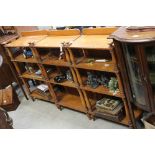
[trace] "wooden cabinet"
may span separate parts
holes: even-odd
[[[116,52],[118,60],[119,65],[121,69],[123,80],[125,84],[126,91],[129,95],[128,94],[129,101],[141,109],[145,111],[147,111],[151,112],[155,111],[155,57],[155,38],[154,40],[155,33],[155,29],[153,28],[148,27],[144,27],[133,29],[122,27],[112,34],[110,37],[114,39],[114,43],[116,47]]]
[[[130,112],[130,105],[127,101],[122,82],[119,69],[117,65],[117,61],[115,55],[115,49],[112,40],[108,38],[110,34],[116,30],[116,28],[98,28],[94,29],[82,29],[82,36],[79,30],[60,30],[42,31],[26,32],[22,33],[22,37],[6,46],[12,61],[29,94],[33,100],[37,98],[38,99],[42,99],[53,103],[60,109],[64,107],[79,111],[85,113],[90,119],[99,117],[106,119],[125,125],[132,127],[135,127],[132,116]],[[107,98],[111,100],[116,100],[121,102],[121,116],[112,116],[105,113],[99,113],[96,109],[96,102],[103,98]],[[109,87],[103,84],[99,84],[95,87],[91,86],[87,83],[89,77],[88,76],[90,73],[101,78],[101,76],[108,79],[107,84],[112,77],[117,82],[117,86],[118,86],[116,91],[111,91]],[[72,80],[65,80],[61,82],[55,80],[56,77],[62,73],[66,74],[64,73],[69,72],[72,76]],[[27,70],[20,67],[21,64],[30,66],[35,70],[41,70],[40,75],[36,75],[35,72],[28,72]],[[46,84],[48,87],[48,92],[44,93],[40,93],[36,87],[41,84]],[[29,51],[32,51],[32,56],[26,59],[22,56],[25,48]],[[134,109],[135,117],[139,118],[140,114],[140,110]],[[30,85],[31,80],[35,86]],[[15,50],[19,51],[14,53],[14,49]],[[100,80],[96,78],[95,80]],[[47,71],[51,70],[51,72]]]

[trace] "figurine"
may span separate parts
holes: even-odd
[[[67,70],[66,73],[66,79],[70,81],[73,81],[73,78],[70,70]]]
[[[99,83],[104,86],[108,88],[109,79],[102,74],[99,80]]]
[[[36,71],[35,74],[37,75],[41,75],[41,70],[40,69]]]
[[[63,46],[64,48],[65,42],[62,42],[60,45],[60,49],[59,60],[63,59],[64,55]]]
[[[23,51],[23,55],[25,59],[32,57],[33,57],[32,51],[30,50],[28,50],[24,49]]]
[[[109,90],[115,93],[116,92],[118,91],[118,82],[116,78],[115,77],[111,77],[110,82],[109,80],[108,86]]]
[[[93,88],[95,89],[96,88],[100,85],[99,84],[97,76],[90,72],[87,72],[87,78],[88,76],[87,81],[87,85],[88,85]]]
[[[61,74],[61,75],[56,76],[54,79],[55,82],[60,83],[64,82],[66,79],[66,75],[65,74]]]

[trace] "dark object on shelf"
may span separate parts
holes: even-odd
[[[90,72],[87,72],[87,85],[89,85],[91,87],[95,89],[96,88],[99,86],[98,77],[94,74]]]
[[[0,107],[4,108],[5,110],[10,111],[16,110],[18,106],[20,103],[19,99],[18,98],[16,93],[11,86],[8,86],[7,88],[0,90]]]
[[[62,83],[62,82],[66,81],[66,75],[64,74],[60,75],[59,75],[54,78],[54,81],[58,83]]]
[[[4,36],[4,34],[2,30],[0,28],[0,37],[3,36]]]
[[[149,113],[145,116],[144,117],[142,120],[143,124],[144,122],[145,129],[155,129],[155,112],[151,113]]]
[[[26,59],[32,57],[33,57],[32,51],[30,50],[28,50],[24,49],[23,52],[24,59],[25,57]]]
[[[13,121],[9,116],[7,112],[7,111],[0,107],[0,129],[13,129],[12,124],[13,126]]]
[[[107,87],[108,87],[109,79],[103,75],[102,74],[99,80],[99,83],[104,86]]]
[[[53,88],[55,92],[60,92],[61,93],[65,91],[64,89],[65,88],[59,85],[55,85]]]
[[[66,79],[70,81],[74,81],[73,80],[72,74],[70,70],[67,70],[66,73]]]

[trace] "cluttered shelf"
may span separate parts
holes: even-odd
[[[112,96],[121,97],[119,98],[124,98],[124,96],[123,92],[118,91],[114,92],[110,91],[109,89],[105,87],[100,85],[101,86],[99,86],[96,88],[92,88],[89,86],[80,86],[81,89],[88,91],[99,93],[108,95]]]

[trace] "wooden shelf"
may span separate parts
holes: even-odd
[[[129,124],[129,118],[127,116],[123,116],[125,117],[120,121],[114,121],[117,123],[128,126]],[[140,110],[134,110],[135,118],[138,119],[139,119],[142,114],[142,111]],[[95,115],[96,111],[95,109],[93,112],[93,115]],[[103,118],[104,119],[104,117],[101,117],[96,115],[96,117]],[[111,120],[109,121],[111,121],[113,120],[106,118],[105,119]]]
[[[26,58],[28,59],[24,58],[25,57],[21,54],[19,55],[14,59],[12,59],[12,61],[23,62],[33,63],[37,63],[37,60],[35,58],[31,57],[32,58]]]
[[[48,58],[43,61],[42,60],[42,64],[50,65],[63,66],[70,66],[70,63],[68,62],[66,62],[63,60],[56,59],[58,60],[54,59],[53,59],[49,57],[50,58]]]
[[[57,83],[52,79],[51,78],[50,83],[51,83],[59,85],[66,86],[74,88],[77,88],[77,86],[74,82],[70,81],[65,81],[61,83]]]
[[[46,81],[47,80],[43,79],[43,76],[40,76],[33,73],[30,73],[28,71],[24,72],[21,76],[23,78],[33,79],[42,81]]]
[[[88,86],[80,86],[80,88],[84,90],[98,93],[108,95],[117,97],[124,98],[124,94],[120,92],[118,92],[115,94],[109,91],[109,89],[101,85],[99,86],[98,87],[94,89]]]
[[[46,35],[37,35],[35,36],[27,36],[21,37],[18,39],[6,45],[6,47],[29,47],[29,43],[34,43],[34,44],[46,38],[48,36]]]
[[[61,99],[58,103],[60,105],[64,107],[65,107],[75,110],[86,113],[86,111],[81,102],[80,96],[78,96],[70,94],[64,94]]]
[[[112,40],[110,39],[106,39],[110,36],[108,35],[84,35],[80,36],[77,40],[76,39],[70,47],[71,48],[78,48],[93,49],[99,49],[108,50],[110,49],[110,45],[112,42]]]
[[[36,89],[31,92],[31,96],[36,99],[38,99],[45,100],[50,102],[54,102],[54,101],[51,96],[48,96],[44,95],[41,93]]]
[[[108,62],[104,62],[106,63],[101,62],[100,64],[100,62],[88,63],[80,62],[79,64],[75,65],[76,68],[80,68],[84,69],[95,70],[99,71],[114,72],[112,73],[117,72],[118,72],[116,65],[112,64],[114,63]]]

